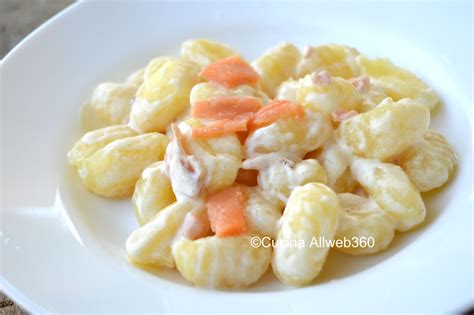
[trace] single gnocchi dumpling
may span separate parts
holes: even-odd
[[[219,137],[207,139],[194,139],[192,136],[192,126],[199,123],[198,121],[191,119],[181,123],[175,128],[172,141],[167,150],[166,159],[173,189],[178,199],[195,197],[202,193],[212,193],[229,186],[235,181],[243,157],[242,148],[239,140],[235,134],[231,134]]]
[[[336,233],[335,240],[350,240],[353,246],[348,246],[336,247],[338,250],[351,255],[361,255],[372,254],[380,251],[386,249],[391,242],[395,234],[396,222],[394,218],[382,211],[374,200],[349,193],[342,193],[338,195],[341,210],[339,218],[339,225]],[[373,242],[369,239],[372,238]]]
[[[311,73],[300,80],[296,94],[296,102],[308,109],[321,112],[330,115],[336,110],[342,110],[349,111],[353,110],[360,111],[360,106],[362,102],[362,99],[354,86],[350,82],[338,77],[333,77],[326,71],[324,71]]]
[[[253,247],[251,241],[252,236],[246,235],[221,238],[214,236],[205,237],[194,241],[184,238],[177,241],[173,246],[172,251],[176,266],[185,279],[198,286],[217,288],[235,288],[247,286],[255,282],[265,273],[269,266],[271,259],[272,248],[263,246]]]
[[[303,121],[293,118],[281,119],[267,126],[257,129],[249,134],[244,147],[247,158],[253,158],[261,154],[276,153],[280,153],[294,160],[300,159],[307,153],[321,147],[330,136],[332,128],[328,119],[322,113],[305,110],[305,117]]]
[[[401,153],[411,145],[422,138],[429,125],[430,119],[430,113],[425,107],[409,99],[404,99],[395,103],[389,101],[370,111],[356,115],[349,119],[343,121],[339,127],[339,135],[346,145],[350,147],[356,155],[367,158],[373,158],[383,160],[387,160],[393,158]]]
[[[296,188],[312,182],[327,184],[327,177],[326,172],[316,159],[309,159],[296,163],[292,161],[284,159],[275,159],[275,161],[266,168],[259,171],[258,180],[259,185],[268,197],[285,205],[292,191]]]
[[[174,268],[175,264],[171,251],[172,242],[176,237],[188,213],[205,209],[205,202],[199,199],[189,199],[175,202],[156,214],[150,221],[133,232],[128,238],[126,242],[126,248],[127,254],[130,260],[135,263],[153,265],[163,267]]]
[[[150,221],[155,215],[155,214],[177,200],[172,189],[170,180],[166,172],[165,161],[159,161],[145,168],[136,184],[132,199],[135,215],[140,225],[143,225]]]
[[[135,136],[139,134],[127,125],[117,125],[91,131],[83,135],[81,139],[77,141],[73,147],[68,153],[68,160],[70,165],[76,166],[85,159],[89,157],[110,143],[117,140]]]
[[[224,96],[248,96],[260,98],[262,100],[262,104],[266,104],[269,100],[268,96],[263,92],[249,85],[240,85],[236,87],[232,88],[226,88],[217,84],[209,82],[203,82],[198,84],[197,84],[192,88],[190,96],[190,102],[191,106],[197,102],[209,100],[215,97]]]
[[[196,39],[194,40],[190,40],[184,41],[181,47],[181,57],[186,60],[193,62],[197,64],[201,67],[204,67],[218,60],[222,59],[239,54],[230,47],[222,43],[210,40],[204,39]]]
[[[281,217],[283,206],[276,201],[266,196],[259,187],[245,187],[248,198],[246,206],[244,210],[245,219],[249,230],[251,233],[263,236],[268,236],[275,240],[278,232],[278,223]]]
[[[105,82],[98,85],[95,89],[92,95],[91,101],[83,105],[81,112],[81,119],[83,128],[88,131],[114,125],[124,124],[128,123],[131,106],[134,97],[138,87],[132,84],[124,84],[108,82]]]
[[[405,171],[410,179],[422,193],[439,187],[445,184],[453,173],[457,162],[457,156],[451,146],[442,135],[432,130],[427,130],[424,135],[423,139],[412,146],[401,155],[401,166]]]
[[[360,71],[359,66],[357,63],[356,58],[359,54],[357,50],[351,47],[341,45],[329,44],[331,45],[315,46],[309,46],[305,47],[301,61],[298,65],[297,70],[297,76],[302,77],[309,74],[326,70],[333,76],[348,79],[359,75]]]
[[[280,245],[275,247],[272,262],[273,273],[284,283],[291,285],[306,285],[316,278],[323,266],[330,248],[326,246],[316,246],[315,240],[324,243],[333,240],[337,228],[340,208],[337,196],[332,190],[323,184],[317,183],[310,183],[293,190],[287,204],[280,222],[280,228],[276,242]]]
[[[376,59],[370,59],[362,55],[357,58],[362,74],[368,76],[372,82],[383,89],[385,93],[389,95],[393,100],[397,101],[404,98],[410,98],[421,104],[430,110],[434,108],[438,102],[439,98],[436,93],[412,73],[395,65],[387,59],[380,58]]]
[[[168,138],[164,135],[156,133],[150,133],[116,140],[103,147],[87,158],[83,159],[76,167],[85,187],[95,194],[106,197],[116,198],[131,197],[136,183],[144,169],[149,165],[155,162],[163,159],[166,147],[168,143]]]
[[[275,96],[279,85],[284,81],[292,77],[296,78],[296,67],[301,57],[298,48],[291,44],[287,43],[283,43],[266,51],[264,54],[252,63],[253,68],[257,71],[260,76],[260,83],[264,92],[271,97]]]
[[[169,57],[161,57],[151,61],[146,68],[144,82],[137,91],[130,114],[130,125],[135,129],[144,132],[165,132],[168,125],[172,122],[189,107],[189,95],[192,88],[199,80],[198,76],[199,68],[196,64],[181,59]]]
[[[397,225],[397,230],[403,232],[411,229],[423,222],[426,215],[426,211],[424,203],[420,193],[416,187],[410,180],[401,167],[397,165],[382,162],[375,160],[355,159],[350,166],[353,176],[368,193],[370,197],[374,199],[383,211],[395,218]]]

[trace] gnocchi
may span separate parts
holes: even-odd
[[[214,236],[207,237],[196,240],[180,239],[173,247],[172,252],[177,268],[187,280],[199,286],[219,288],[231,288],[247,286],[257,281],[265,272],[268,268],[271,260],[272,249],[268,247],[253,247],[250,242],[251,236],[244,236],[221,238]]]
[[[88,131],[114,125],[124,124],[128,123],[131,104],[137,90],[137,86],[130,84],[122,84],[109,82],[105,82],[98,85],[94,91],[92,97],[91,102],[84,105],[81,112],[81,116],[83,128]]]
[[[225,88],[209,82],[203,82],[195,85],[192,89],[190,95],[190,102],[191,106],[197,102],[208,100],[215,97],[224,96],[249,96],[256,97],[261,99],[263,104],[268,103],[269,98],[265,93],[249,85],[241,85],[234,88]]]
[[[355,159],[351,166],[352,173],[357,181],[368,191],[370,196],[375,200],[382,210],[395,218],[397,225],[397,230],[402,231],[406,231],[420,224],[424,220],[426,213],[425,206],[419,191],[410,180],[401,167],[390,163],[383,163],[376,160],[371,160]]]
[[[322,113],[305,110],[306,116],[305,120],[301,122],[294,118],[282,119],[270,125],[251,132],[246,140],[244,148],[247,158],[253,158],[261,154],[278,153],[294,158],[302,158],[306,153],[319,148],[329,138],[331,131],[331,127],[329,121]]]
[[[189,95],[192,88],[199,80],[198,75],[199,67],[193,63],[181,59],[168,57],[162,57],[153,60],[146,66],[144,77],[144,81],[137,92],[130,113],[130,124],[135,129],[144,132],[162,132],[166,131],[166,127],[177,117],[186,110],[189,103]]]
[[[301,55],[299,51],[294,45],[287,43],[283,43],[267,51],[259,58],[252,63],[252,64],[256,71],[260,74],[261,80],[260,82],[264,91],[271,97],[274,97],[280,84],[291,77],[296,77],[296,68],[299,61],[300,61]]]
[[[247,187],[248,201],[244,213],[249,229],[253,233],[264,236],[268,236],[275,239],[278,231],[278,224],[283,208],[280,204],[271,198],[269,198],[259,187]]]
[[[156,57],[121,83],[100,83],[81,113],[86,132],[67,154],[69,164],[76,169],[81,182],[91,193],[108,198],[130,197],[137,225],[124,244],[129,261],[139,266],[174,268],[188,281],[197,286],[222,289],[246,287],[256,282],[270,269],[283,284],[294,286],[310,285],[330,261],[325,258],[334,250],[355,256],[371,255],[387,249],[398,233],[419,227],[425,219],[427,212],[421,193],[441,187],[452,177],[459,162],[453,148],[443,136],[430,128],[431,111],[438,102],[437,94],[413,74],[384,59],[370,59],[352,47],[335,44],[308,46],[301,53],[295,45],[284,43],[268,50],[251,64],[234,49],[225,44],[205,39],[193,39],[182,43],[180,57]]]
[[[135,186],[134,192],[132,197],[132,201],[136,218],[139,223],[143,225],[150,221],[156,213],[176,201],[176,198],[172,189],[170,180],[166,172],[165,163],[164,161],[159,161],[145,168]]]
[[[189,199],[184,201],[178,201],[170,205],[158,213],[147,223],[133,232],[128,238],[126,242],[126,250],[129,258],[133,263],[152,265],[171,268],[175,267],[175,262],[171,250],[172,241],[177,237],[179,229],[182,225],[186,215],[191,212],[202,209],[205,205],[202,200],[193,200]]]
[[[429,125],[430,119],[430,113],[425,107],[409,99],[404,99],[393,104],[390,102],[385,103],[372,110],[355,116],[342,122],[339,128],[339,137],[353,150],[355,154],[369,159],[373,158],[383,160],[387,160],[395,157],[400,154],[412,144],[422,138]]]
[[[342,45],[330,44],[332,45],[314,46],[306,46],[301,61],[298,65],[297,69],[298,77],[302,77],[314,72],[327,71],[333,76],[339,77],[347,79],[358,76],[360,73],[360,69],[356,59],[359,55],[359,52],[354,48]]]
[[[362,99],[354,86],[350,82],[338,77],[331,77],[327,71],[321,71],[323,72],[309,74],[299,81],[298,87],[296,90],[296,102],[311,110],[322,112],[330,116],[336,109],[349,111],[352,110],[360,110]]]
[[[394,218],[388,214],[382,211],[374,200],[349,193],[340,193],[338,196],[341,210],[339,218],[340,218],[335,238],[341,240],[345,238],[349,240],[357,239],[366,241],[371,238],[374,240],[372,246],[355,246],[361,244],[355,244],[351,246],[336,248],[339,250],[352,255],[359,255],[372,254],[380,251],[386,249],[392,240],[395,234],[396,222]]]
[[[193,62],[197,64],[202,67],[204,67],[218,60],[235,55],[239,55],[233,49],[226,45],[218,42],[205,39],[197,39],[195,40],[188,40],[184,42],[181,47],[181,55],[183,59]]]
[[[241,145],[236,135],[228,135],[223,137],[203,140],[193,140],[191,134],[192,125],[199,122],[189,120],[180,124],[179,127],[183,135],[183,147],[185,152],[196,160],[195,169],[201,169],[202,178],[200,182],[195,185],[200,185],[207,188],[203,189],[209,194],[230,185],[235,181],[238,171],[241,166],[242,152]],[[180,175],[174,175],[170,173],[174,190],[179,189],[175,186],[190,185],[179,180]],[[174,166],[170,165],[171,172]],[[197,190],[202,190],[202,187]]]
[[[150,133],[117,140],[110,143],[103,147],[87,158],[83,159],[76,167],[85,187],[99,196],[118,198],[129,197],[132,195],[136,182],[139,178],[142,171],[149,165],[164,158],[163,157],[168,140],[166,136],[156,133]]]
[[[76,166],[82,161],[104,147],[108,144],[117,140],[135,136],[139,134],[127,125],[117,125],[95,130],[87,133],[78,141],[68,153],[68,158],[69,164]]]
[[[280,159],[271,164],[266,168],[259,171],[258,178],[258,183],[267,196],[276,201],[278,200],[283,206],[287,202],[291,192],[296,188],[308,183],[315,182],[326,184],[327,182],[327,177],[326,172],[319,162],[314,159],[309,159],[296,163],[284,159]]]
[[[368,76],[374,84],[381,87],[387,95],[388,95],[396,101],[406,98],[410,98],[423,105],[430,110],[436,106],[439,100],[437,94],[423,82],[413,74],[408,71],[396,66],[387,59],[380,58],[372,60],[362,55],[357,57],[357,62],[360,66],[361,70],[361,74]]]
[[[277,242],[288,246],[275,246],[272,262],[272,267],[275,274],[283,283],[291,285],[305,285],[309,283],[318,275],[322,268],[328,252],[330,248],[323,246],[312,246],[313,238],[333,239],[337,228],[339,216],[339,202],[336,194],[329,188],[323,184],[315,183],[309,183],[293,190],[291,194],[282,217],[277,238]],[[292,244],[296,241],[301,244]]]
[[[432,130],[427,130],[422,139],[404,152],[401,156],[401,166],[407,174],[410,179],[422,193],[440,187],[445,184],[453,173],[457,162],[457,158],[453,149],[442,135]]]

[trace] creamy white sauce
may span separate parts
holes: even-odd
[[[182,200],[188,198],[198,197],[204,187],[203,183],[204,171],[205,171],[196,157],[192,155],[188,155],[183,146],[184,137],[179,129],[176,125],[172,125],[173,137],[166,150],[165,159],[167,173],[170,178],[173,190],[176,196],[177,200]]]

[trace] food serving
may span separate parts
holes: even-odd
[[[198,286],[221,288],[245,287],[254,283],[270,268],[281,282],[295,286],[308,285],[318,276],[331,249],[351,255],[371,255],[386,249],[397,233],[412,230],[424,221],[426,214],[422,193],[441,187],[453,176],[457,162],[456,154],[443,135],[430,128],[430,111],[440,103],[437,94],[414,74],[395,65],[387,59],[370,59],[353,48],[341,45],[306,46],[302,52],[292,44],[284,43],[270,49],[252,63],[227,45],[209,40],[187,40],[182,44],[180,57],[158,57],[120,83],[105,82],[96,87],[89,102],[83,106],[81,119],[86,132],[68,153],[68,161],[76,170],[85,187],[94,194],[108,198],[131,198],[138,226],[126,241],[125,251],[133,264],[177,269],[185,279]]]

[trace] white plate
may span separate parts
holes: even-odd
[[[1,289],[30,311],[67,312],[225,312],[303,312],[460,311],[472,304],[472,201],[468,200],[472,189],[472,164],[470,115],[472,70],[472,8],[469,2],[452,4],[440,2],[360,3],[349,2],[207,3],[110,2],[102,1],[75,4],[37,30],[10,53],[3,61],[1,74],[2,140],[2,213],[1,242],[2,258]],[[165,54],[177,54],[182,40],[198,37],[210,38],[227,42],[252,60],[265,49],[281,41],[290,41],[298,44],[336,42],[349,44],[371,56],[385,56],[418,74],[439,92],[443,105],[433,113],[433,127],[445,134],[459,155],[460,163],[456,176],[447,188],[427,197],[428,216],[426,224],[415,231],[397,236],[390,249],[377,256],[356,258],[334,253],[330,255],[323,272],[314,285],[303,288],[284,288],[269,274],[253,288],[240,291],[215,291],[191,287],[175,272],[144,271],[130,265],[125,257],[124,240],[137,225],[132,213],[130,201],[109,201],[93,196],[82,187],[74,171],[66,165],[66,152],[80,136],[79,108],[100,81],[120,81],[153,57]]]

